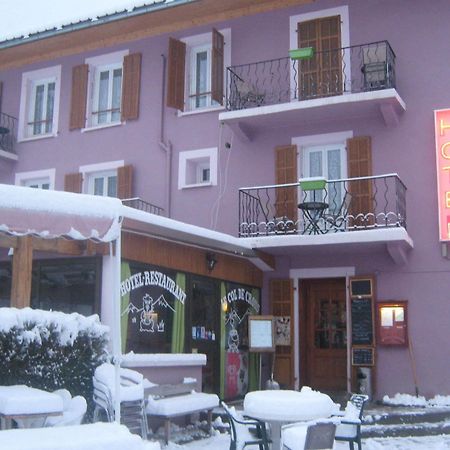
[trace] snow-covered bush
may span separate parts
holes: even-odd
[[[9,385],[22,384],[50,391],[62,388],[68,389],[73,396],[82,395],[88,402],[88,418],[92,409],[92,378],[95,368],[107,360],[108,328],[101,324],[97,315],[86,317],[76,313],[69,314],[31,309],[0,308],[0,385]]]

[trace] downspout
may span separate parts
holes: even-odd
[[[165,103],[166,71],[166,67],[167,63],[166,58],[163,53],[161,56],[163,60],[162,81],[162,90],[161,107],[160,134],[159,147],[165,152],[166,156],[166,181],[165,204],[166,215],[169,219],[171,216],[171,197],[172,175],[172,144],[169,139],[166,143],[165,138]]]

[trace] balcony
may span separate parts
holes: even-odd
[[[149,213],[157,215],[163,215],[164,209],[160,207],[143,200],[138,197],[134,197],[136,198],[131,198],[122,200],[122,204],[129,207]]]
[[[290,124],[311,123],[344,117],[372,117],[381,115],[387,125],[395,125],[398,121],[398,117],[406,108],[396,89],[395,54],[387,40],[361,45],[314,53],[305,59],[292,59],[288,57],[229,67],[227,73],[226,112],[219,114],[219,120],[229,124],[243,138],[251,140],[254,134],[260,130],[281,123],[285,126]]]
[[[15,152],[16,133],[17,119],[14,117],[4,113],[0,113],[0,158],[4,158],[13,160],[17,160],[18,158]]]
[[[367,248],[386,244],[389,253],[396,263],[404,263],[407,252],[413,245],[407,233],[406,200],[406,187],[396,173],[376,176],[324,181],[320,186],[306,186],[301,179],[299,183],[240,188],[239,193],[239,237],[250,239],[254,247],[277,254],[281,250],[294,251],[295,247],[301,246],[304,254],[308,246],[315,255],[320,254],[319,247],[323,243],[323,249],[334,252],[338,249],[347,251],[351,245]]]

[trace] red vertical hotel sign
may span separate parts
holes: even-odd
[[[435,129],[436,151],[437,173],[438,203],[439,213],[439,227],[440,241],[450,241],[450,109],[440,110],[435,111]]]

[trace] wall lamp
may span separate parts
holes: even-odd
[[[212,253],[207,253],[206,256],[207,267],[209,271],[212,271],[214,268],[217,262],[216,255]]]

